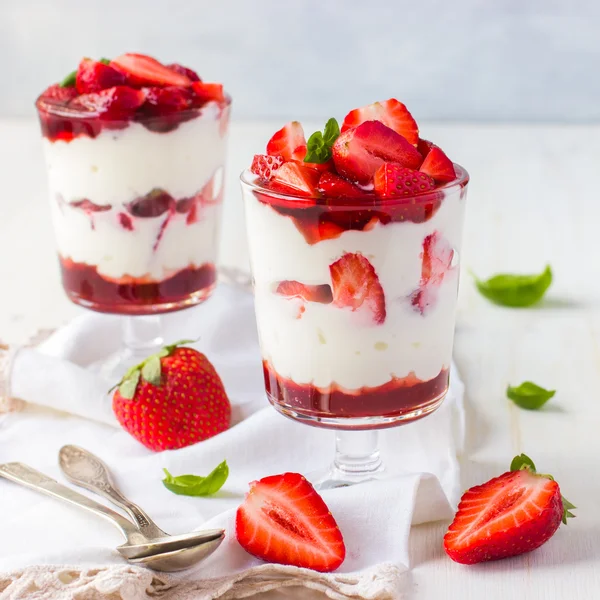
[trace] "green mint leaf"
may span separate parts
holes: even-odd
[[[313,133],[309,138],[307,142],[307,152],[303,162],[321,164],[329,161],[332,156],[332,147],[340,133],[339,126],[336,119],[332,118],[327,121],[323,134],[319,131]]]
[[[158,354],[151,356],[144,362],[141,370],[141,374],[144,380],[153,385],[156,386],[160,385],[161,381],[161,365],[160,358]]]
[[[536,473],[536,469],[535,465],[532,460],[528,456],[524,454],[519,455],[514,457],[511,463],[510,467],[510,471],[528,470],[532,472],[532,473]]]
[[[555,394],[555,390],[548,390],[539,386],[530,381],[526,381],[517,387],[508,386],[506,393],[507,397],[520,407],[529,410],[538,410],[544,406],[548,400],[552,398]]]
[[[195,496],[206,496],[214,494],[221,489],[228,477],[229,473],[229,469],[226,461],[222,461],[210,474],[205,477],[194,475],[187,475],[175,476],[171,475],[167,469],[163,469],[165,476],[163,480],[164,486],[172,492],[178,495]]]
[[[60,87],[74,87],[76,83],[76,71],[74,71],[70,73],[59,83]]]
[[[552,283],[552,272],[549,264],[542,273],[537,275],[523,275],[499,274],[485,281],[475,278],[476,285],[480,293],[489,300],[500,305],[510,307],[528,307],[539,301]]]
[[[119,386],[119,392],[122,397],[128,399],[133,399],[140,377],[140,371],[136,369],[126,375],[122,381]]]
[[[109,65],[111,61],[110,59],[104,58],[100,58],[99,62],[105,64],[105,65]]]

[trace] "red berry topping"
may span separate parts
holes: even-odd
[[[86,94],[96,92],[100,92],[101,90],[117,86],[121,86],[126,84],[126,76],[121,72],[101,62],[85,58],[79,64],[76,75],[76,89],[81,94]]]
[[[225,97],[223,85],[219,83],[210,83],[198,81],[192,84],[192,89],[197,99],[197,103],[203,104],[210,101],[215,101],[221,103],[225,102],[226,98]]]
[[[115,87],[106,89],[96,93],[83,94],[79,96],[71,102],[71,105],[76,106],[88,111],[96,113],[101,117],[99,118],[118,120],[126,120],[131,118],[136,111],[145,101],[145,93],[141,90],[134,89],[126,86],[117,86]]]
[[[163,86],[179,86],[184,87],[188,86],[192,83],[188,77],[177,72],[167,67],[155,59],[144,54],[127,53],[116,58],[111,61],[110,66],[126,74],[129,85],[136,86],[150,86],[154,85]]]
[[[274,156],[281,156],[286,160],[303,160],[306,155],[307,145],[302,126],[298,121],[294,121],[287,124],[281,129],[274,134],[267,144],[267,154]]]
[[[453,163],[439,147],[432,145],[423,162],[419,170],[433,178],[437,183],[446,183],[452,181],[456,178],[456,174]]]
[[[195,82],[200,81],[200,78],[196,72],[189,68],[176,63],[171,63],[173,64],[166,65],[169,69],[179,74],[187,77],[190,81]]]
[[[162,353],[148,358],[135,369],[128,372],[113,395],[113,409],[121,426],[139,441],[151,450],[160,451],[180,448],[194,444],[224,431],[229,427],[231,407],[221,379],[207,357],[194,349],[175,345],[165,347],[166,355]]]
[[[129,213],[133,216],[143,218],[152,218],[160,216],[169,210],[175,209],[176,203],[172,196],[162,189],[156,188],[146,195],[138,198],[130,202],[126,205]]]
[[[347,180],[332,172],[326,171],[321,176],[319,180],[318,187],[319,191],[329,198],[355,198],[364,197],[367,193]]]
[[[282,166],[285,160],[280,156],[273,156],[256,154],[254,157],[251,167],[251,172],[265,180],[270,180],[272,177],[274,172]]]
[[[333,146],[333,158],[338,173],[350,180],[365,184],[371,182],[373,176],[380,166],[386,162],[393,162],[412,169],[418,169],[422,162],[422,158],[418,150],[403,137],[388,127],[377,121],[367,121],[355,127],[347,130],[339,136]]]
[[[286,473],[263,478],[250,484],[250,490],[236,514],[236,537],[241,546],[249,553],[265,561],[307,568],[322,572],[329,572],[338,568],[345,559],[345,547],[341,533],[334,518],[323,500],[308,481],[302,475],[295,473]]]
[[[193,96],[189,89],[173,86],[165,87],[153,87],[145,88],[146,100],[142,108],[142,112],[149,116],[158,116],[167,115],[191,109],[193,101]]]
[[[274,172],[270,181],[270,187],[275,190],[290,194],[311,197],[318,197],[318,192],[317,188],[321,172],[304,166],[300,163],[291,161],[285,163]]]
[[[342,132],[357,126],[366,121],[378,121],[382,123],[404,137],[409,143],[416,145],[419,139],[418,128],[416,122],[404,104],[393,98],[382,102],[376,102],[367,106],[353,110],[346,116],[341,128]]]
[[[275,293],[290,298],[300,298],[304,301],[322,303],[327,304],[332,302],[333,298],[331,288],[328,284],[311,285],[305,284],[292,280],[286,280],[278,283]]]
[[[51,100],[55,104],[63,103],[66,104],[71,100],[77,97],[78,93],[76,87],[62,87],[58,84],[54,84],[49,87],[42,93],[40,97],[45,100]]]
[[[374,267],[366,257],[359,253],[347,253],[329,266],[333,289],[333,303],[340,307],[348,307],[355,311],[364,307],[369,310],[375,323],[382,324],[385,320],[386,316],[385,295]]]
[[[570,511],[574,506],[561,496],[559,484],[547,475],[537,474],[532,461],[524,454],[513,460],[510,471],[483,484],[469,489],[462,497],[455,517],[444,538],[444,549],[453,561],[464,564],[473,564],[516,556],[536,549],[549,540],[559,528],[561,521],[566,524],[568,518],[574,516]]]
[[[82,199],[82,200],[70,202],[69,205],[75,208],[78,208],[82,210],[87,213],[102,212],[107,211],[111,209],[111,205],[99,205],[94,203],[87,199]]]
[[[386,197],[392,197],[413,196],[417,194],[429,191],[435,189],[435,183],[433,179],[424,173],[411,169],[403,167],[393,163],[383,163],[374,176],[374,187],[375,191],[379,196]]]

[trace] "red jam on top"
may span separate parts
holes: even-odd
[[[438,146],[420,137],[416,122],[405,106],[394,98],[350,111],[340,127],[334,118],[328,121],[323,132],[317,131],[306,140],[301,124],[296,121],[290,122],[272,136],[267,145],[266,155],[255,155],[250,171],[257,176],[256,198],[281,214],[290,217],[309,244],[338,237],[346,230],[368,230],[378,223],[407,222],[421,223],[430,219],[439,208],[444,198],[444,189],[452,185],[465,186],[468,181],[467,173],[452,162]]]
[[[221,112],[225,112],[231,100],[224,92],[222,84],[203,82],[195,72],[178,64],[165,65],[146,55],[128,53],[111,60],[102,59],[97,61],[85,57],[76,69],[59,84],[52,85],[41,94],[36,103],[38,109],[43,135],[51,141],[69,141],[78,136],[96,137],[103,129],[123,129],[132,121],[139,122],[149,130],[157,132],[170,132],[181,123],[197,117],[208,102],[216,102]]]

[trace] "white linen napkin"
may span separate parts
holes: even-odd
[[[81,599],[140,600],[158,596],[163,600],[233,599],[281,588],[306,588],[297,597],[308,598],[307,587],[333,598],[400,599],[407,584],[404,574],[410,565],[408,540],[411,524],[449,518],[460,494],[457,458],[463,439],[463,386],[453,367],[450,394],[438,412],[416,423],[380,432],[382,455],[393,478],[321,492],[342,530],[347,550],[346,560],[335,574],[323,574],[287,566],[265,564],[246,553],[235,541],[234,526],[235,509],[242,501],[249,482],[270,474],[292,471],[307,473],[325,466],[333,458],[334,433],[294,422],[276,413],[265,398],[251,294],[222,284],[209,301],[199,307],[166,316],[166,340],[200,337],[196,347],[208,355],[222,378],[234,408],[234,426],[224,433],[191,447],[155,455],[118,427],[105,394],[105,383],[84,367],[117,349],[120,342],[119,318],[86,313],[58,331],[36,350],[23,348],[14,355],[10,375],[10,394],[28,402],[27,410],[0,416],[0,462],[21,461],[63,482],[56,460],[60,446],[71,442],[98,454],[110,467],[124,493],[145,508],[162,529],[174,534],[201,528],[224,527],[228,535],[214,555],[191,571],[170,575],[128,565],[113,548],[122,543],[117,531],[94,516],[0,479],[0,506],[2,540],[0,547],[0,598],[8,600],[36,599],[71,600]],[[194,498],[172,495],[161,483],[163,466],[176,475],[187,473],[206,474],[226,458],[231,472],[223,489],[210,498]]]

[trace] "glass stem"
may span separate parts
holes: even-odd
[[[349,479],[362,480],[369,479],[373,475],[382,471],[383,467],[378,445],[378,431],[336,431],[336,447],[334,463],[334,468],[341,474],[345,474]]]
[[[141,360],[152,354],[157,352],[164,344],[164,340],[162,334],[162,321],[160,315],[149,315],[145,316],[127,316],[122,318],[122,329],[123,343],[131,357]]]

